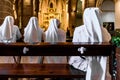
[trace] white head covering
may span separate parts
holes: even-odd
[[[49,26],[46,32],[45,32],[45,42],[51,42],[52,43],[53,42],[54,43],[54,42],[64,42],[66,40],[66,38],[64,39],[63,37],[66,37],[66,36],[62,30],[58,29],[59,24],[60,25],[60,21],[58,19],[51,19],[50,22]],[[47,56],[45,57],[46,60],[45,60],[46,62],[45,63],[57,63],[58,64],[58,63],[67,63],[66,57],[65,56]],[[63,32],[63,33],[62,32]],[[61,34],[62,33],[62,34]]]
[[[100,15],[101,13],[99,9],[100,8],[86,8],[84,12],[83,17],[84,25],[80,26],[75,29],[73,38],[73,42],[104,42],[105,38],[106,38],[105,35],[110,37],[105,41],[109,41],[111,36],[109,34],[106,30],[103,29],[101,21],[101,15]],[[86,76],[86,80],[93,80],[93,78],[97,78],[94,80],[98,79],[96,80],[105,80],[106,65],[107,59],[106,57],[97,57],[97,60],[94,56],[93,58],[91,57],[85,59],[85,60],[78,56],[72,56],[70,59],[69,64],[73,66],[78,69],[82,70],[83,71],[87,71]],[[97,77],[94,76],[96,75]],[[83,65],[80,65],[81,64]]]
[[[9,40],[13,38],[13,34],[12,36],[13,32],[14,22],[14,20],[12,16],[9,16],[5,17],[5,19],[2,25],[1,26],[1,36],[2,40]]]
[[[43,32],[40,27],[39,27],[37,18],[35,17],[31,17],[25,29],[24,30],[24,42],[34,43],[35,42],[41,42],[42,32]]]
[[[51,19],[50,22],[49,26],[46,32],[44,33],[46,34],[45,41],[48,42],[58,42],[58,34],[57,30],[58,32],[58,27],[60,23],[58,19]]]
[[[86,28],[89,35],[89,41],[87,42],[102,42],[103,39],[102,38],[101,23],[100,15],[100,11],[99,8],[86,8],[84,12],[84,13],[83,17],[84,25]],[[92,19],[91,17],[92,15]]]

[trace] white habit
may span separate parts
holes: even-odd
[[[99,9],[97,8],[86,8],[83,15],[83,19],[84,25],[77,27],[75,29],[73,37],[73,42],[100,42],[100,43],[103,42],[109,42],[111,38],[110,34],[108,33],[106,29],[102,27],[101,17],[101,13]],[[78,56],[71,56],[70,61],[69,59],[69,64],[73,66],[74,68],[84,71],[88,72],[86,74],[86,80],[105,80],[106,67],[107,61],[107,57],[100,56],[96,57],[85,57],[85,60]]]
[[[25,29],[24,30],[24,42],[29,44],[33,44],[33,45],[38,42],[41,42],[43,37],[43,30],[39,27],[38,23],[38,19],[35,17],[31,17]],[[42,63],[42,59],[41,61],[42,57],[36,56],[32,56],[26,57],[28,56],[22,56],[21,63]],[[25,47],[24,50],[24,52],[28,52],[26,51],[29,50],[29,48]]]
[[[66,40],[66,34],[63,30],[58,28],[59,25],[60,27],[60,21],[57,19],[51,19],[50,22],[49,26],[46,32],[45,33],[45,42],[65,42]],[[48,57],[49,56],[45,57],[45,61],[47,61],[44,63],[67,63],[67,59],[66,56],[50,56]],[[56,54],[57,54],[57,53],[56,52]]]
[[[11,43],[15,42],[22,37],[22,36],[19,30],[18,26],[14,25],[14,18],[11,16],[6,16],[3,22],[3,23],[0,28],[0,42],[5,43]],[[0,58],[0,63],[14,63],[14,61],[13,57],[9,56],[5,57],[5,56],[1,57]],[[1,54],[2,54],[2,53],[1,52]]]

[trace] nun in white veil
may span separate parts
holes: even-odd
[[[9,43],[10,42],[15,42],[22,37],[22,36],[19,30],[18,26],[14,25],[14,18],[11,16],[6,16],[3,23],[0,28],[0,37],[1,35],[0,41],[3,42]]]
[[[50,22],[49,26],[46,32],[45,33],[45,42],[65,42],[66,40],[66,35],[65,30],[64,32],[61,28],[60,30],[60,21],[57,19],[51,19]],[[65,56],[50,56],[48,57],[49,56],[45,57],[45,63],[67,63],[67,60]],[[57,54],[57,53],[56,52],[56,54]]]
[[[25,29],[24,30],[24,42],[31,44],[33,44],[34,46],[35,43],[42,42],[44,33],[43,30],[39,27],[38,23],[38,19],[35,17],[31,17]],[[41,58],[43,57],[36,56],[32,57],[34,56],[26,57],[27,56],[23,57],[22,56],[21,63],[42,63],[42,62]],[[26,50],[30,50],[29,49],[25,47],[23,51],[25,54]]]
[[[19,30],[18,26],[14,25],[14,18],[11,16],[6,16],[3,22],[3,23],[0,28],[0,42],[7,43],[11,43],[15,42],[21,38],[22,36]],[[14,60],[15,59],[16,62],[15,56],[14,59],[12,59],[14,58],[10,56],[8,57],[0,57],[0,64],[1,62],[4,63],[14,63]]]
[[[100,12],[99,8],[86,8],[84,12],[83,17],[84,25],[77,27],[75,29],[73,37],[73,42],[92,42],[90,43],[97,42],[109,42],[111,40],[111,36],[110,35],[106,29],[102,27],[101,16],[101,10]],[[73,66],[75,68],[86,72],[86,80],[105,80],[106,68],[107,61],[107,57],[84,57],[85,59],[82,58],[78,56],[71,56],[69,62],[69,64]]]
[[[45,33],[45,42],[59,42],[58,39],[58,34],[57,30],[58,32],[58,27],[60,24],[60,23],[57,19],[54,19],[50,20],[50,23],[48,28],[46,32]]]

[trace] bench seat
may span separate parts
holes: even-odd
[[[27,78],[31,77],[35,78],[36,77],[49,78],[58,77],[56,78],[60,77],[69,78],[74,78],[72,77],[77,78],[85,78],[85,72],[79,71],[81,72],[74,73],[74,71],[72,71],[72,67],[70,65],[66,64],[56,64],[58,65],[54,64],[0,64],[0,77],[12,77],[16,78],[14,77],[18,78],[18,77],[22,78],[26,77]]]

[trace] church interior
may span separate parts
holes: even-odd
[[[40,27],[45,31],[46,31],[49,25],[49,23],[50,19],[55,18],[59,19],[61,24],[60,27],[62,29],[66,32],[67,40],[68,42],[72,40],[74,29],[79,26],[83,24],[83,13],[85,9],[85,8],[92,7],[97,7],[102,11],[102,15],[103,27],[104,27],[108,30],[112,37],[113,36],[120,35],[120,8],[119,10],[120,4],[120,0],[0,0],[0,26],[3,22],[5,17],[9,15],[13,16],[15,20],[15,23],[19,28],[22,34],[23,34],[25,28],[30,18],[30,17],[34,16],[38,18],[39,24]],[[120,49],[117,49],[117,57],[120,58]],[[119,78],[120,80],[120,75],[117,75]],[[110,80],[108,75],[108,79],[106,80]],[[119,68],[118,70],[120,71]]]
[[[26,26],[30,18],[30,17],[35,16],[38,18],[40,27],[44,30],[46,30],[48,28],[49,20],[53,18],[56,18],[60,20],[61,24],[61,28],[67,32],[68,30],[69,32],[68,38],[73,36],[73,32],[75,28],[83,24],[82,19],[83,12],[85,8],[90,7],[99,7],[101,10],[103,14],[102,17],[103,22],[103,26],[105,26],[111,33],[112,34],[114,30],[118,29],[118,31],[120,27],[119,24],[120,24],[119,21],[120,20],[119,13],[120,13],[119,8],[119,4],[120,4],[119,0],[1,0],[0,5],[0,23],[1,25],[3,21],[5,17],[5,16],[10,15],[14,16],[15,20],[15,24],[19,26],[19,30],[20,29],[22,33],[25,26]],[[108,28],[111,23],[112,27],[113,28]]]

